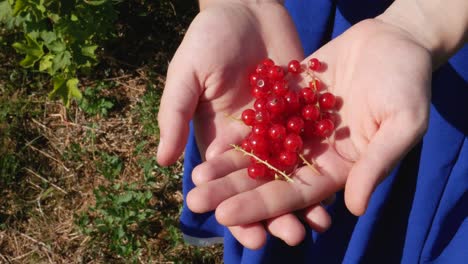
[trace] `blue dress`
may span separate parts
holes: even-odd
[[[367,212],[362,217],[356,217],[349,213],[344,204],[342,193],[338,193],[336,202],[327,208],[333,220],[331,228],[326,233],[318,234],[309,229],[305,239],[299,246],[291,247],[275,237],[269,237],[265,246],[258,250],[248,250],[237,242],[227,229],[217,223],[212,213],[194,214],[184,205],[181,217],[181,227],[187,242],[200,245],[207,245],[219,242],[224,242],[224,263],[235,263],[468,263],[468,86],[468,45],[465,45],[449,62],[434,73],[432,83],[432,102],[430,112],[429,128],[423,139],[399,164],[385,181],[381,183],[372,196]],[[384,11],[392,2],[387,0],[316,0],[312,1],[292,0],[285,3],[297,27],[306,54],[310,54],[326,42],[342,33],[352,25],[363,19],[375,17]],[[191,170],[201,161],[192,132],[186,150],[183,189],[184,197],[193,186],[191,179]]]

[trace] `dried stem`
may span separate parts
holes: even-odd
[[[255,158],[258,162],[263,164],[269,168],[277,173],[277,175],[281,175],[287,182],[294,182],[292,178],[282,171],[281,171],[273,166],[267,162],[261,159],[254,154],[250,152],[245,151],[244,149],[237,145],[233,144],[230,145],[236,150],[241,152],[245,155]]]
[[[319,175],[321,174],[319,170],[318,170],[314,164],[313,160],[312,163],[311,163],[305,159],[305,158],[301,153],[299,156],[304,163],[305,164],[317,174]]]

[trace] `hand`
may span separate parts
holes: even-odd
[[[308,167],[300,168],[294,178],[294,183],[274,181],[263,184],[257,184],[246,176],[244,157],[238,153],[227,152],[198,166],[193,173],[193,178],[199,185],[189,193],[187,201],[190,208],[196,212],[204,212],[215,209],[217,220],[222,224],[229,226],[250,224],[305,208],[315,204],[345,187],[345,201],[349,210],[357,216],[364,213],[373,190],[392,168],[421,137],[427,128],[430,95],[431,57],[427,49],[406,32],[379,19],[372,19],[360,23],[326,45],[311,56],[326,62],[328,68],[317,76],[327,84],[330,91],[341,98],[343,103],[339,112],[341,119],[340,124],[328,145],[315,141],[306,142],[304,147],[312,151],[310,156],[318,166],[322,175],[318,175]]]
[[[159,163],[165,166],[175,162],[182,152],[186,143],[189,119],[194,119],[197,143],[204,159],[208,161],[215,160],[220,154],[227,155],[231,153],[229,144],[240,141],[249,132],[247,127],[226,117],[226,115],[237,116],[253,101],[247,81],[247,75],[258,62],[265,58],[269,57],[282,64],[287,63],[291,58],[303,59],[303,52],[295,28],[285,9],[275,1],[266,1],[255,4],[246,4],[239,1],[222,1],[222,3],[210,5],[197,16],[189,28],[183,41],[170,64],[165,88],[161,102],[159,114],[160,140],[157,157]],[[286,237],[283,226],[292,226],[294,234],[304,234],[304,228],[294,214],[287,213],[270,220],[267,226],[270,231],[292,244],[299,243],[298,239]],[[258,247],[265,239],[266,234],[261,222],[245,226],[229,227],[237,239],[253,248]],[[329,223],[329,217],[323,208],[314,206],[305,214],[305,218],[313,214],[318,215],[317,229],[326,227]],[[225,167],[218,167],[214,170],[222,173],[223,168],[229,170],[229,166],[246,166],[246,160],[240,160]]]

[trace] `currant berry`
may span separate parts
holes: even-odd
[[[332,121],[329,119],[323,119],[319,121],[318,121],[315,126],[315,132],[318,136],[323,137],[328,137],[332,134],[334,129],[334,125]]]
[[[312,88],[305,88],[301,89],[300,92],[302,100],[307,104],[315,104],[317,101],[317,96],[314,90],[310,89]]]
[[[283,69],[279,66],[273,66],[268,69],[268,73],[267,76],[272,79],[275,80],[280,80],[284,78],[284,73]]]
[[[286,166],[291,166],[296,165],[298,160],[296,152],[292,152],[284,151],[280,153],[279,159],[282,164]]]
[[[311,60],[310,58],[309,64],[309,68],[313,71],[319,71],[321,67],[321,62],[316,58],[312,58]]]
[[[277,114],[281,113],[285,110],[286,104],[284,98],[276,96],[270,96],[269,98],[268,96],[267,106],[268,110],[273,114]]]
[[[321,119],[328,119],[332,121],[335,126],[336,126],[337,120],[337,115],[331,112],[322,112],[321,115]]]
[[[268,95],[268,91],[266,89],[256,86],[251,88],[251,93],[253,97],[258,99],[260,98],[264,98]]]
[[[249,126],[253,125],[255,122],[256,116],[256,112],[252,109],[247,109],[243,111],[241,115],[241,118],[244,123]]]
[[[260,65],[257,65],[255,72],[260,75],[265,76],[268,74],[268,69],[269,67],[263,64],[258,64]]]
[[[249,137],[249,144],[252,151],[257,154],[263,153],[267,153],[268,151],[268,143],[266,139],[262,136],[261,136],[253,134]]]
[[[273,93],[274,93],[279,96],[283,96],[289,91],[289,87],[287,81],[283,80],[275,82],[272,88]]]
[[[319,91],[321,88],[322,84],[320,80],[315,78],[314,77],[313,81],[309,82],[309,86],[311,89],[315,91]]]
[[[266,173],[267,168],[265,165],[257,163],[253,163],[255,164],[251,164],[248,168],[248,174],[252,179],[256,179],[264,177]]]
[[[286,128],[283,126],[279,124],[273,124],[269,129],[268,133],[270,138],[274,140],[280,140],[286,137]]]
[[[254,122],[254,124],[261,125],[268,125],[270,121],[270,115],[268,111],[262,110],[257,110],[259,111],[255,111]]]
[[[254,109],[257,110],[266,110],[267,108],[267,104],[268,100],[265,98],[264,97],[257,99],[254,103]]]
[[[302,131],[304,127],[304,120],[301,118],[297,116],[292,116],[294,117],[289,118],[287,122],[287,130],[291,132],[296,134],[300,134]]]
[[[263,60],[262,64],[268,67],[274,66],[275,64],[273,60],[269,58],[268,58],[264,60]]]
[[[296,134],[292,133],[291,133],[286,136],[286,137],[283,144],[285,150],[291,152],[297,152],[301,150],[303,146],[303,142],[300,136]]]
[[[299,61],[295,60],[291,60],[288,65],[288,71],[293,74],[297,74],[301,72],[301,66]]]
[[[244,139],[241,144],[241,148],[245,151],[247,152],[251,152],[251,149],[250,144],[248,138],[248,137]]]
[[[259,79],[262,78],[259,74],[253,73],[249,76],[249,81],[251,86],[256,86]]]
[[[320,112],[319,108],[315,105],[313,105],[307,104],[309,105],[305,105],[302,109],[302,116],[304,119],[305,120],[310,121],[314,121],[318,120],[319,116],[320,116]]]
[[[333,109],[336,103],[336,97],[332,94],[328,92],[321,94],[319,98],[319,104],[321,108],[322,109],[326,110]]]
[[[288,91],[284,96],[284,98],[286,102],[286,109],[290,112],[294,113],[295,112],[300,108],[300,104],[299,97],[297,93],[293,91]]]
[[[269,130],[269,129],[266,125],[255,124],[252,128],[252,133],[256,135],[264,136],[268,134]]]

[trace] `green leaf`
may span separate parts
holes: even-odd
[[[97,45],[89,45],[87,46],[83,46],[81,49],[82,55],[89,57],[95,60],[96,58],[95,52],[98,47]]]
[[[54,57],[54,55],[48,54],[44,56],[43,56],[39,64],[39,71],[45,71],[49,70],[52,66],[53,65],[52,60]]]
[[[32,67],[44,54],[43,48],[43,44],[39,43],[28,34],[25,34],[26,43],[15,42],[12,46],[16,49],[17,52],[22,54],[26,54],[26,56],[20,63],[21,66],[27,68]]]
[[[53,98],[57,96],[61,98],[63,102],[66,107],[69,107],[71,98],[78,98],[78,99],[82,98],[81,92],[79,90],[77,86],[79,81],[77,80],[79,79],[74,78],[67,80],[62,77],[58,76],[54,78],[53,79],[53,83],[54,87],[52,92],[49,93],[49,98]]]
[[[55,41],[57,38],[56,33],[52,31],[42,31],[41,33],[40,31],[40,36],[44,41],[44,42],[49,49],[50,49],[48,45]]]
[[[120,204],[129,202],[132,198],[132,193],[125,193],[123,194],[118,196],[116,200],[116,202]]]
[[[81,91],[78,89],[78,85],[79,81],[77,78],[72,78],[67,81],[66,85],[69,91],[69,97],[72,98],[81,99],[82,97]]]
[[[87,4],[95,6],[98,6],[106,3],[107,2],[109,1],[107,0],[85,0],[84,2]]]
[[[52,71],[54,72],[65,69],[66,68],[70,65],[71,65],[71,60],[72,56],[70,52],[68,51],[64,51],[55,55],[53,59],[53,64]]]
[[[0,22],[5,22],[10,19],[12,18],[13,12],[11,8],[11,6],[8,1],[9,0],[5,0],[0,2]]]
[[[46,42],[46,47],[51,51],[55,53],[57,53],[64,52],[66,49],[66,44],[60,40],[56,40],[51,42],[50,43]]]
[[[26,10],[27,5],[27,1],[25,0],[16,0],[15,3],[14,9],[13,10],[13,14],[14,16],[18,15],[18,13],[24,10],[25,8]]]

